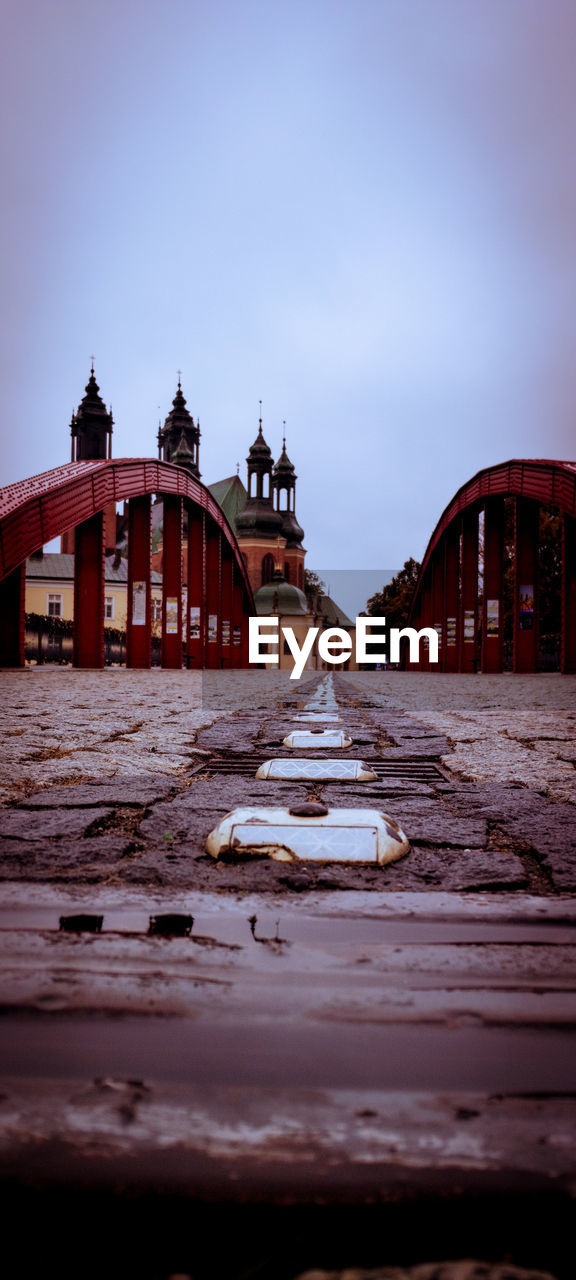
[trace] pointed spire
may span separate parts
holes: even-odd
[[[260,412],[257,438],[251,446],[246,460],[248,468],[248,499],[242,511],[236,516],[236,531],[254,532],[258,537],[276,535],[279,530],[281,522],[279,515],[273,510],[272,493],[272,476],[273,460],[271,451],[263,435],[262,422],[262,400],[259,401]]]
[[[179,465],[189,466],[191,461],[194,462],[194,455],[188,444],[185,434],[183,429],[176,448],[172,453],[170,461],[175,462]]]
[[[249,450],[249,455],[247,459],[248,464],[257,459],[272,461],[271,451],[263,435],[262,424],[262,402],[260,399],[259,404],[260,408],[259,425],[258,433],[256,438]]]
[[[273,469],[273,476],[277,478],[280,474],[291,477],[295,480],[296,478],[294,465],[289,458],[286,451],[286,435],[285,433],[286,423],[283,419],[283,428],[284,430],[282,444],[282,452]]]
[[[100,388],[96,381],[94,371],[94,357],[91,357],[91,369],[89,378],[85,388],[85,394],[71,422],[71,434],[76,443],[75,452],[75,460],[105,459],[111,455],[111,439],[113,422],[112,411],[108,411],[100,395]]]
[[[199,422],[197,426],[187,407],[187,403],[182,391],[181,373],[178,369],[178,383],[171,410],[167,416],[163,427],[159,427],[158,436],[160,455],[164,461],[175,461],[179,465],[185,466],[190,472],[199,478],[199,445],[200,435]]]

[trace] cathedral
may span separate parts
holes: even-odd
[[[269,582],[279,570],[284,581],[304,590],[304,565],[306,552],[303,546],[304,532],[297,520],[295,511],[296,475],[294,466],[287,454],[285,437],[280,457],[275,463],[264,435],[260,416],[258,434],[247,455],[247,489],[237,474],[210,484],[208,488],[221,507],[235,533],[245,561],[253,592]],[[200,479],[199,462],[200,425],[192,419],[179,381],[172,408],[158,434],[158,453],[161,460],[182,466]]]
[[[294,604],[304,589],[305,549],[303,545],[304,533],[296,517],[296,471],[286,451],[285,436],[280,456],[275,463],[264,436],[261,415],[257,435],[247,455],[247,488],[237,473],[207,486],[224,513],[237,538],[254,594],[273,580],[291,585]],[[84,396],[70,423],[71,461],[111,458],[112,453],[113,416],[104,404],[92,365]],[[187,406],[179,377],[171,409],[157,433],[158,455],[160,460],[183,467],[200,480],[200,423],[194,420]],[[116,572],[125,537],[123,517],[112,507],[105,512],[105,537],[107,557],[116,557]],[[161,506],[159,502],[153,510],[153,526],[156,532],[153,568],[158,574],[162,571]],[[62,536],[61,549],[64,554],[74,554],[74,530]],[[297,612],[305,612],[303,601]]]
[[[256,437],[248,451],[246,487],[237,473],[206,486],[224,514],[235,535],[253,592],[257,615],[279,615],[302,640],[309,625],[344,628],[352,634],[355,625],[320,587],[309,601],[305,593],[305,563],[304,532],[296,516],[296,470],[287,453],[285,435],[280,455],[276,461],[264,436],[261,412]],[[74,557],[75,535],[74,528],[61,537],[61,554],[40,551],[28,560],[26,583],[26,613],[54,619],[72,619],[74,614]],[[112,457],[113,416],[103,403],[93,365],[83,399],[70,420],[71,461],[107,460]],[[104,510],[105,572],[104,618],[108,626],[123,630],[126,626],[127,600],[127,514],[117,512],[114,502]],[[171,409],[157,434],[158,459],[186,470],[200,481],[200,426],[188,409],[179,378]],[[162,625],[163,505],[159,494],[152,508],[151,600],[153,636],[159,636]],[[188,579],[186,521],[184,514],[183,579]],[[291,665],[290,652],[286,645],[279,655],[280,667]]]

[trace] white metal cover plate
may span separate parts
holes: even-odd
[[[313,749],[336,748],[343,748],[351,745],[352,741],[343,730],[327,729],[315,732],[303,730],[296,730],[289,734],[283,741],[283,746]]]
[[[301,722],[315,722],[319,721],[326,722],[335,722],[340,720],[340,716],[331,712],[310,712],[304,711],[294,717],[295,720]]]
[[[328,809],[324,815],[310,817],[291,813],[288,808],[247,806],[234,810],[225,816],[207,838],[206,849],[214,858],[225,852],[252,853],[281,861],[308,860],[350,862],[375,862],[382,864],[395,860],[408,852],[409,846],[407,838],[396,822],[383,812],[373,809]]]
[[[378,775],[360,760],[331,759],[327,760],[286,758],[271,760],[260,766],[256,774],[256,778],[330,780],[353,781],[375,781]]]
[[[298,828],[287,826],[269,826],[265,828],[257,827],[253,824],[239,824],[232,829],[231,847],[271,849],[270,855],[276,860],[289,860],[300,859],[318,861],[375,862],[377,858],[377,828],[319,827],[302,826]]]

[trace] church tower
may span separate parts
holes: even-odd
[[[186,400],[183,395],[179,376],[177,391],[173,401],[172,408],[165,421],[164,426],[158,429],[158,455],[161,460],[182,466],[199,479],[199,454],[200,428],[199,421],[196,425],[186,406]]]
[[[92,361],[90,377],[85,389],[85,395],[80,404],[76,413],[73,413],[70,425],[70,431],[72,440],[71,453],[71,461],[102,460],[112,457],[112,441],[113,421],[112,412],[107,410],[99,392],[99,388],[94,375],[94,365]]]
[[[85,388],[85,394],[76,412],[72,414],[70,426],[71,442],[71,461],[75,462],[99,460],[106,461],[112,457],[112,443],[113,421],[112,410],[108,411],[100,395],[100,389],[94,376],[94,364],[92,359],[90,378]],[[104,510],[104,536],[106,553],[116,551],[117,533],[117,523],[116,503],[111,503]],[[74,554],[75,544],[75,534],[73,528],[61,536],[61,552],[65,554]]]
[[[236,514],[234,523],[238,541],[245,560],[250,581],[254,591],[271,581],[275,572],[280,572],[285,579],[300,587],[304,579],[303,571],[305,552],[301,545],[304,534],[297,521],[294,513],[296,476],[293,467],[284,450],[276,466],[262,430],[262,417],[260,417],[258,433],[247,457],[248,477],[247,499],[243,509]]]
[[[296,519],[295,510],[295,494],[297,477],[294,466],[286,452],[286,439],[284,435],[282,452],[273,469],[272,480],[275,510],[282,516],[282,534],[285,540],[284,560],[282,568],[285,580],[303,590],[304,586],[304,570],[305,552],[302,546],[304,532]]]

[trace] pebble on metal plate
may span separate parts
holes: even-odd
[[[315,759],[280,758],[267,761],[258,768],[255,777],[261,779],[290,779],[354,781],[376,781],[378,775],[360,760],[338,759],[321,760]]]
[[[283,745],[287,747],[296,747],[304,749],[345,748],[352,745],[352,739],[348,737],[344,730],[338,730],[334,728],[324,729],[296,730],[290,733],[283,741]]]
[[[385,864],[401,857],[409,851],[408,839],[396,822],[385,813],[372,809],[326,809],[323,805],[303,804],[291,810],[286,808],[244,807],[235,809],[225,816],[207,838],[206,851],[215,858],[224,853],[249,854],[286,862],[304,861]]]

